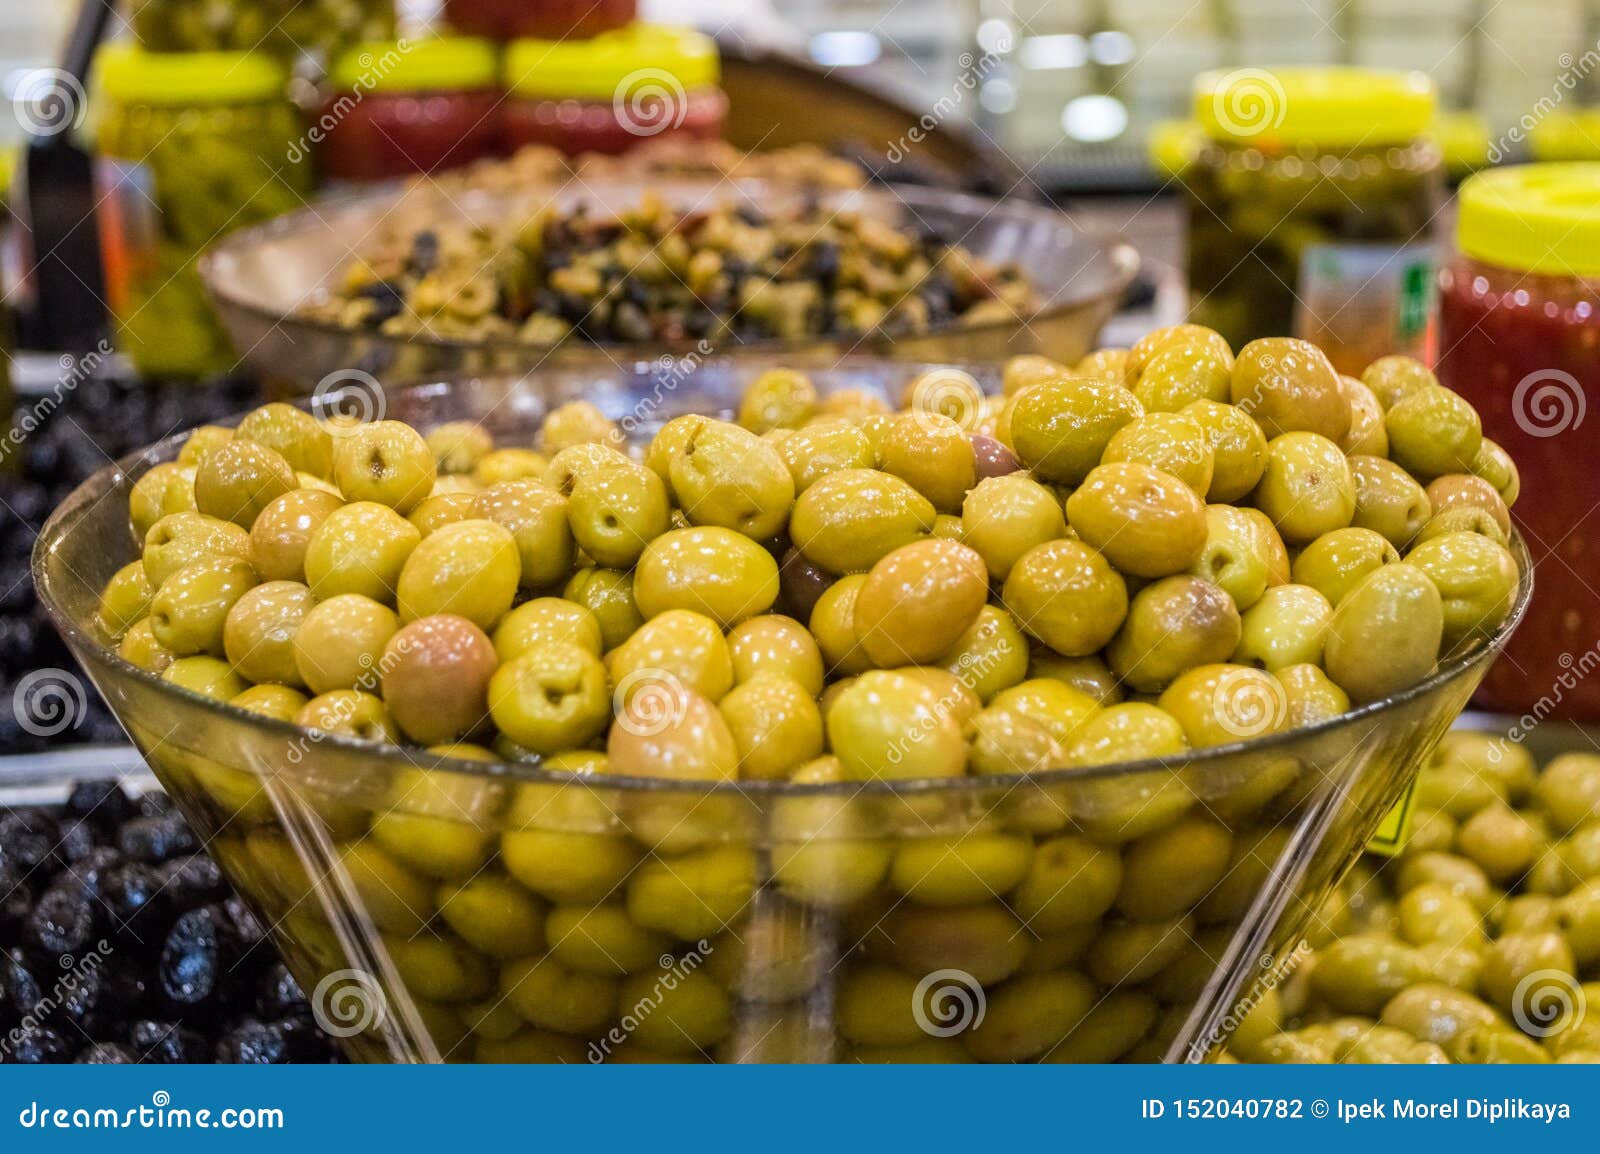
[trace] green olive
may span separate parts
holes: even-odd
[[[1362,374],[1361,380],[1373,393],[1385,410],[1391,409],[1405,397],[1420,389],[1438,386],[1438,381],[1432,372],[1419,362],[1407,356],[1393,355],[1382,357],[1368,365]]]
[[[1060,540],[1037,546],[1019,558],[1005,582],[1002,600],[1023,630],[1064,656],[1084,656],[1097,652],[1114,636],[1126,616],[1128,605],[1127,586],[1122,576],[1101,553],[1080,541]]]
[[[1444,629],[1444,610],[1439,591],[1422,570],[1407,563],[1381,566],[1362,579],[1339,601],[1328,627],[1324,664],[1330,677],[1359,704],[1375,700],[1420,682],[1434,670]]]
[[[400,617],[404,623],[443,612],[463,617],[489,632],[512,605],[520,579],[520,561],[516,540],[509,531],[491,520],[468,520],[445,527],[417,544],[401,569],[395,588]]]
[[[733,664],[728,644],[716,622],[704,615],[690,610],[672,609],[659,614],[643,624],[623,643],[608,653],[606,660],[613,682],[620,690],[636,681],[646,684],[662,680],[676,680],[714,702],[719,700],[733,685]]]
[[[1303,664],[1320,664],[1333,607],[1324,595],[1310,585],[1286,584],[1271,588],[1243,617],[1239,642],[1230,659],[1236,663],[1254,665],[1275,672],[1288,666]]]
[[[1195,421],[1177,412],[1156,411],[1137,418],[1118,431],[1107,445],[1101,464],[1131,462],[1145,464],[1177,477],[1197,493],[1204,494],[1209,489],[1214,471],[1215,453],[1207,432]]]
[[[403,422],[384,420],[347,429],[334,438],[333,480],[348,502],[370,501],[389,506],[403,516],[431,492],[437,476],[433,455],[421,435]]]
[[[223,636],[224,650],[237,671],[251,682],[299,686],[303,684],[295,661],[294,639],[302,623],[315,604],[312,594],[305,585],[290,581],[270,581],[250,589],[235,602],[226,619]]]
[[[651,539],[640,558],[634,577],[634,600],[647,619],[672,609],[687,609],[706,614],[726,628],[769,610],[779,594],[779,565],[768,551],[741,533],[712,525],[663,532]]]
[[[501,663],[512,660],[536,645],[548,642],[562,642],[574,644],[599,657],[605,646],[599,619],[587,608],[561,597],[541,597],[523,603],[510,611],[502,618],[493,635],[493,644]]]
[[[773,673],[792,679],[814,698],[821,694],[824,682],[824,667],[821,653],[816,641],[803,625],[791,618],[779,615],[763,615],[746,620],[729,631],[726,638],[732,663],[735,682],[741,684],[760,674]]]
[[[632,574],[600,567],[589,567],[576,571],[563,588],[562,597],[590,611],[600,626],[604,650],[614,649],[626,641],[644,621],[634,599]]]
[[[1141,693],[1159,693],[1181,673],[1196,666],[1227,660],[1241,641],[1241,619],[1232,599],[1219,586],[1190,575],[1166,577],[1141,589],[1132,599],[1124,624],[1105,652],[1111,667],[1130,688]]]
[[[1414,540],[1436,511],[1428,493],[1410,474],[1391,461],[1377,456],[1350,456],[1349,463],[1356,488],[1356,502],[1352,525],[1378,532],[1397,549],[1405,548]]]
[[[801,684],[779,673],[763,673],[737,685],[717,704],[739,750],[739,777],[751,780],[784,780],[800,765],[822,754],[824,741],[823,720],[814,698]]]
[[[248,533],[237,525],[196,512],[180,512],[164,516],[152,525],[144,539],[142,559],[146,577],[152,589],[159,590],[168,578],[191,562],[211,557],[225,556],[250,561],[252,557],[251,540]]]
[[[1141,405],[1124,385],[1099,379],[1068,377],[1044,380],[1016,394],[1011,408],[1010,425],[1011,446],[1023,464],[1043,480],[1075,485],[1080,483],[1101,460],[1114,433],[1143,413]]]
[[[515,542],[520,562],[520,583],[529,588],[544,588],[564,580],[572,569],[576,553],[568,499],[535,480],[523,479],[500,482],[485,488],[475,498],[473,514],[463,520],[481,518],[494,522],[509,532]],[[618,529],[624,524],[619,518]]]
[[[1066,536],[1067,528],[1061,503],[1051,490],[1021,473],[983,479],[968,492],[962,505],[961,524],[962,540],[982,557],[991,577],[998,581],[1004,581],[1019,558],[1034,547]]]
[[[900,546],[875,563],[855,596],[852,613],[852,629],[866,655],[879,667],[928,664],[945,654],[974,621],[988,597],[987,575],[982,558],[971,548],[953,541],[931,539]]]
[[[1464,638],[1485,636],[1495,631],[1509,616],[1515,604],[1519,576],[1516,561],[1506,547],[1483,535],[1468,532],[1446,534],[1421,543],[1407,555],[1406,562],[1421,570],[1433,583],[1443,600],[1444,624],[1444,644],[1448,648]]]
[[[1421,388],[1409,393],[1389,408],[1385,420],[1392,459],[1415,476],[1427,480],[1454,473],[1470,472],[1482,443],[1481,423],[1477,412],[1462,398],[1444,387],[1435,386]]]
[[[1213,452],[1213,471],[1210,485],[1203,495],[1210,502],[1233,502],[1249,493],[1260,480],[1267,458],[1267,439],[1259,425],[1247,414],[1235,406],[1208,400],[1197,400],[1184,407],[1179,413],[1202,427]]]
[[[386,646],[400,627],[400,620],[390,608],[361,594],[341,594],[315,604],[306,612],[294,634],[292,646],[298,682],[318,695],[341,689],[360,689],[376,694],[381,677],[379,662]]]
[[[344,505],[339,495],[314,489],[299,488],[285,493],[266,505],[256,517],[250,529],[251,556],[264,581],[306,581],[305,561],[311,539],[326,520]]]
[[[487,685],[488,705],[496,726],[513,741],[534,752],[543,754],[579,748],[600,735],[611,718],[611,692],[605,668],[594,655],[570,643],[551,642],[536,646],[495,670]]]
[[[966,769],[966,746],[959,723],[926,683],[899,672],[874,670],[862,674],[839,694],[825,715],[829,747],[853,780],[932,778],[958,776]]]
[[[872,442],[861,428],[845,420],[832,419],[795,430],[778,445],[778,452],[790,472],[797,495],[824,476],[845,469],[873,469],[877,463],[877,455]]]
[[[668,529],[670,522],[668,493],[659,476],[643,466],[630,465],[626,468],[598,470],[576,479],[565,509],[576,545],[599,564],[617,568],[630,568],[651,543]]]
[[[240,421],[235,434],[238,439],[255,442],[280,454],[294,470],[326,479],[332,473],[334,440],[329,431],[310,414],[289,404],[271,403],[253,410]]]
[[[1199,496],[1178,478],[1144,464],[1118,463],[1096,466],[1066,501],[1067,521],[1084,541],[1095,547],[1123,572],[1143,577],[1159,577],[1182,572],[1195,563],[1204,548],[1207,534],[1205,507]]]
[[[1253,503],[1271,519],[1286,542],[1303,545],[1328,532],[1350,525],[1355,509],[1355,485],[1347,460],[1334,442],[1311,432],[1291,432],[1273,439],[1268,446],[1267,466],[1253,494]]]
[[[828,571],[838,574],[864,572],[891,550],[930,534],[937,514],[932,504],[906,482],[878,470],[848,469],[829,473],[806,489],[795,502],[789,527],[791,538],[805,556]]]
[[[201,513],[232,522],[248,530],[262,510],[280,496],[299,487],[293,468],[280,454],[264,446],[240,438],[215,447],[197,466],[194,480],[196,507]]]
[[[181,656],[203,654],[220,657],[225,651],[224,637],[226,622],[234,606],[257,582],[257,575],[249,562],[227,555],[214,555],[193,560],[167,578],[156,591],[150,605],[150,620],[155,639],[168,650]]]
[[[1294,338],[1265,338],[1250,342],[1238,354],[1230,382],[1230,401],[1256,421],[1269,441],[1290,432],[1315,433],[1337,444],[1343,441],[1349,430],[1351,415],[1339,378],[1325,354],[1313,344]]]
[[[976,463],[970,438],[960,424],[937,413],[912,412],[900,414],[890,420],[879,447],[878,462],[882,470],[906,481],[942,512],[960,511],[965,494],[976,482]]]
[[[773,446],[748,430],[713,419],[694,430],[668,465],[673,499],[693,524],[721,526],[757,539],[767,539],[781,531],[795,502],[794,478]]]

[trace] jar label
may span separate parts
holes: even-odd
[[[1322,346],[1339,371],[1354,375],[1380,356],[1398,353],[1419,356],[1424,352],[1434,290],[1435,251],[1432,245],[1354,244],[1312,244],[1302,252],[1294,334]]]
[[[1402,795],[1380,824],[1366,845],[1367,852],[1386,857],[1395,857],[1404,847],[1411,829],[1417,780],[1414,776]]]

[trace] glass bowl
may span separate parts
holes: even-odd
[[[662,353],[691,353],[694,341],[676,350],[661,345],[594,345],[571,341],[550,349],[508,339],[465,340],[421,335],[390,337],[299,315],[298,309],[325,294],[354,252],[367,250],[377,238],[447,221],[482,223],[521,218],[536,202],[589,203],[614,212],[634,204],[647,192],[687,209],[731,198],[768,208],[819,194],[757,182],[661,181],[647,185],[620,181],[586,181],[563,189],[510,197],[483,192],[448,198],[387,190],[339,198],[229,235],[203,254],[198,267],[212,303],[242,358],[268,377],[308,389],[332,369],[358,369],[395,383],[523,371],[557,365],[611,368]],[[957,241],[984,260],[1021,265],[1044,303],[1033,314],[1002,322],[942,327],[923,334],[760,341],[721,348],[727,354],[771,355],[793,365],[827,366],[848,352],[867,353],[908,361],[991,361],[1022,353],[1040,353],[1072,363],[1091,351],[1097,334],[1119,305],[1140,264],[1137,252],[1123,241],[1090,236],[1056,208],[909,186],[881,186],[821,195],[822,201]]]
[[[1322,725],[1170,759],[1014,776],[839,785],[756,782],[687,785],[617,776],[582,778],[528,763],[475,763],[311,733],[183,691],[119,659],[94,624],[102,584],[137,552],[126,511],[130,485],[153,464],[177,455],[179,436],[104,469],[79,488],[45,525],[33,559],[35,582],[56,626],[237,888],[254,904],[328,1028],[354,1058],[377,1061],[1197,1061],[1213,1053],[1295,955],[1302,932],[1439,737],[1461,710],[1528,603],[1532,563],[1516,541],[1523,576],[1513,615],[1493,637],[1445,660],[1427,681]],[[425,428],[449,420],[481,420],[501,443],[527,443],[548,406],[585,394],[639,437],[679,411],[727,411],[760,362],[711,360],[676,378],[659,366],[422,386],[381,397],[388,415]],[[896,394],[918,367],[855,360],[814,378],[822,390],[870,386]]]

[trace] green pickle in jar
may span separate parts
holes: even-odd
[[[1194,321],[1220,331],[1235,348],[1260,337],[1292,333],[1321,345],[1339,371],[1354,373],[1383,354],[1421,354],[1431,299],[1432,272],[1429,229],[1441,197],[1442,163],[1438,147],[1428,135],[1436,101],[1432,83],[1423,73],[1354,68],[1241,69],[1203,74],[1195,82],[1194,110],[1206,136],[1181,174],[1189,206],[1188,271]]]
[[[95,146],[101,244],[117,344],[141,372],[156,376],[194,377],[227,370],[235,361],[229,342],[206,300],[195,263],[201,251],[230,231],[267,220],[302,206],[312,194],[312,175],[296,110],[287,97],[288,69],[268,54],[256,52],[153,53],[119,42],[102,49],[96,61],[97,92],[102,102]]]

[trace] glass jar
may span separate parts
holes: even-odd
[[[1490,673],[1480,698],[1493,708],[1600,722],[1600,675],[1592,676],[1600,633],[1600,481],[1593,466],[1593,430],[1584,426],[1589,399],[1600,400],[1600,163],[1517,166],[1487,171],[1462,184],[1455,254],[1440,274],[1439,379],[1478,407],[1486,435],[1505,447],[1521,472],[1523,490],[1539,497],[1516,504],[1513,513],[1538,562],[1536,589],[1530,610],[1505,657]]]
[[[305,53],[320,53],[329,58],[347,45],[360,40],[393,38],[397,32],[395,0],[133,0],[130,19],[138,43],[147,50],[161,52],[233,51],[267,50],[291,57]]]
[[[674,135],[705,139],[720,138],[728,109],[727,99],[719,87],[719,61],[715,43],[709,37],[689,29],[638,24],[586,40],[517,40],[506,49],[503,80],[509,96],[501,112],[505,139],[511,151],[532,144],[551,146],[569,155],[584,153],[620,154],[646,140]]]
[[[499,104],[498,61],[494,47],[488,41],[460,37],[362,43],[340,55],[330,68],[330,92],[313,127],[319,171],[334,179],[350,181],[382,180],[458,167],[494,153],[500,145],[497,110]]]
[[[1440,150],[1426,134],[1436,105],[1431,80],[1419,73],[1337,69],[1246,69],[1202,75],[1196,82],[1195,112],[1207,135],[1187,173],[1191,320],[1218,329],[1236,348],[1259,337],[1295,334],[1323,346],[1341,372],[1357,373],[1379,355],[1423,351],[1434,280],[1429,230],[1442,188]]]
[[[224,370],[233,364],[232,352],[204,297],[194,260],[201,250],[227,232],[268,219],[301,206],[313,187],[297,115],[286,94],[288,72],[278,60],[261,53],[151,53],[121,42],[100,51],[95,90],[100,101],[96,167],[99,229],[108,291],[118,345],[140,371],[153,375],[189,377]]]
[[[637,0],[444,0],[444,13],[450,26],[467,34],[501,40],[524,38],[555,40],[590,37],[626,26],[636,20]]]

